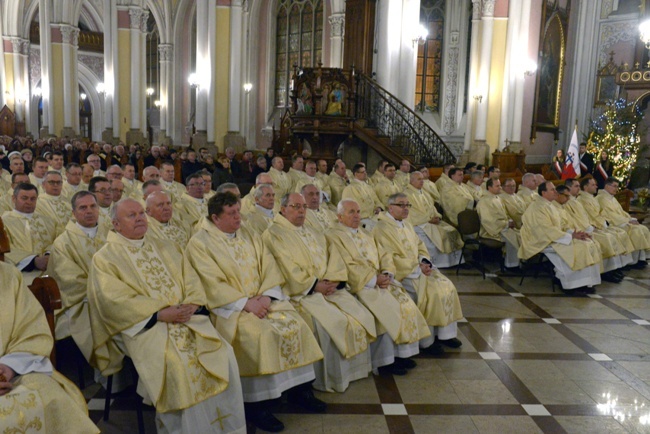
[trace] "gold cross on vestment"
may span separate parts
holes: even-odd
[[[216,412],[218,417],[210,423],[212,424],[211,425],[216,423],[214,422],[219,422],[219,424],[222,431],[224,428],[223,420],[231,416],[230,414],[222,415],[220,410],[217,406]]]

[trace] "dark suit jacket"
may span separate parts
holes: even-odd
[[[587,174],[593,174],[594,164],[594,160],[593,155],[589,154],[590,153],[585,153],[580,157],[581,167],[581,176],[585,176]],[[586,172],[584,170],[583,164],[587,167]]]

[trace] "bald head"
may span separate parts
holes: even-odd
[[[170,196],[166,192],[160,191],[155,191],[146,197],[146,211],[147,215],[164,224],[169,222],[172,218],[173,212],[172,204]]]

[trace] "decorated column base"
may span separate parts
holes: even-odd
[[[224,149],[231,147],[237,152],[242,152],[246,150],[246,142],[244,138],[239,131],[229,131],[224,137]]]
[[[108,128],[103,131],[101,137],[103,142],[110,143],[114,142],[113,141],[113,130],[112,128]]]
[[[74,138],[77,137],[77,133],[75,132],[73,128],[69,127],[65,127],[61,130],[60,137],[64,138],[66,137],[70,138]]]
[[[490,148],[488,144],[483,140],[475,140],[471,145],[469,152],[469,161],[474,162],[478,164],[488,164],[489,160]]]
[[[126,146],[130,146],[137,143],[141,145],[148,144],[148,140],[145,137],[143,132],[138,130],[131,130],[126,133]]]
[[[41,138],[41,139],[50,137],[49,129],[46,125],[39,130],[39,138]]]

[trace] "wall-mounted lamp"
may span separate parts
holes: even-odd
[[[106,93],[106,87],[104,82],[101,82],[97,84],[96,88],[97,92],[101,95],[105,95]]]
[[[537,70],[537,63],[530,59],[529,58],[524,66],[524,76],[528,77],[531,76],[535,75],[535,74]]]
[[[481,95],[477,95],[473,96],[473,99],[479,103],[479,105],[482,101],[483,96]]]
[[[196,89],[200,88],[200,86],[197,74],[195,73],[191,73],[188,77],[188,82],[191,88]]]
[[[243,86],[245,93],[249,93],[252,89],[253,88],[253,84],[251,83],[245,83]]]
[[[42,96],[42,89],[39,87],[37,87],[32,90],[32,95],[34,96],[38,96],[38,97]]]
[[[151,97],[154,93],[155,92],[153,88],[149,87],[146,90],[146,92],[147,96]]]
[[[426,27],[424,25],[420,24],[417,29],[416,33],[413,38],[412,43],[415,48],[416,44],[420,45],[424,45],[426,41],[428,35],[428,31]]]
[[[81,93],[80,95],[80,99],[83,101],[85,101],[87,97],[86,93]]]
[[[160,108],[160,107],[162,104],[163,103],[159,100],[155,100],[154,102],[154,106],[158,108]]]
[[[641,40],[645,45],[646,49],[650,50],[650,20],[646,20],[639,25],[639,35]]]

